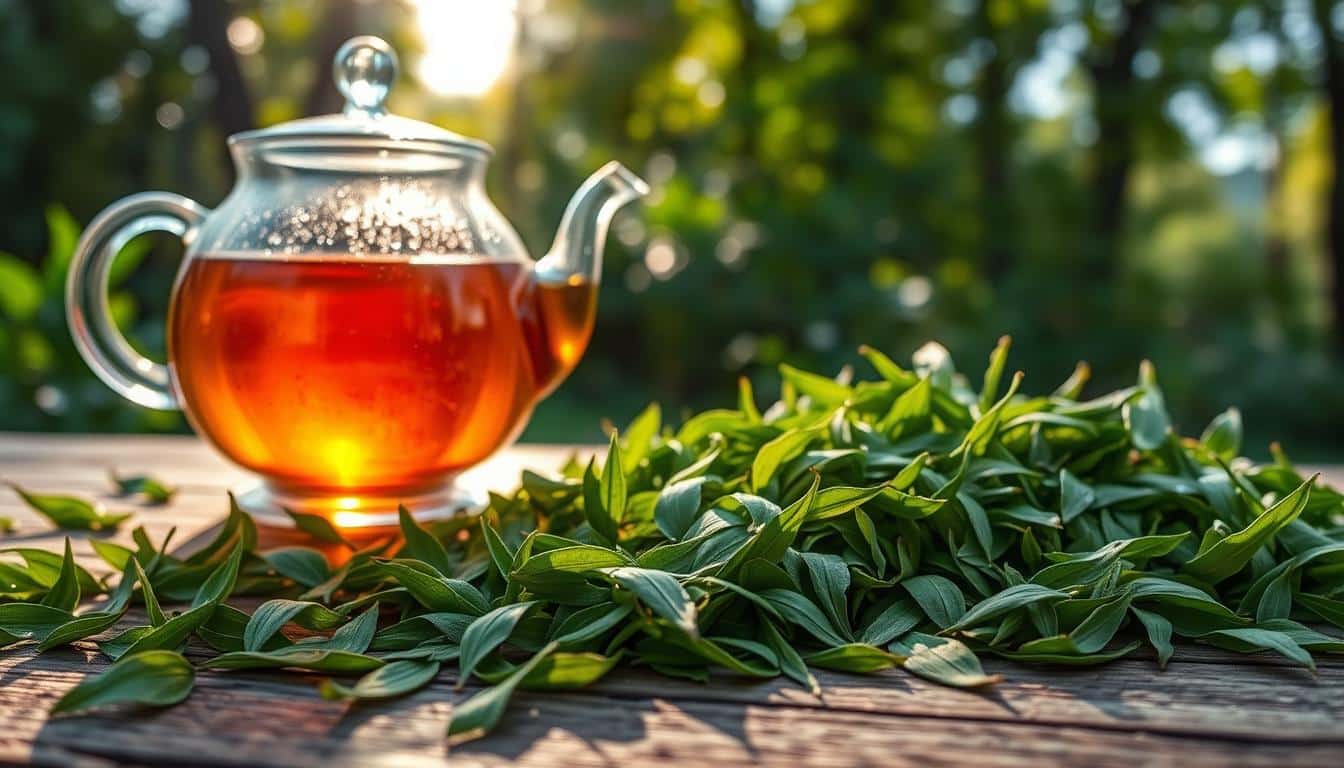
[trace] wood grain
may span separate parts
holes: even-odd
[[[1006,681],[985,694],[952,690],[894,671],[867,678],[821,672],[821,699],[781,680],[758,683],[723,677],[705,686],[624,667],[588,691],[562,694],[520,693],[502,729],[480,741],[449,749],[443,735],[453,705],[475,689],[455,693],[449,672],[417,695],[369,707],[321,701],[316,692],[317,675],[201,672],[195,694],[175,709],[48,720],[46,710],[67,688],[107,665],[90,643],[39,655],[23,647],[0,652],[0,762],[55,765],[176,764],[271,766],[421,764],[501,765],[758,764],[775,765],[1031,764],[1146,765],[1344,765],[1344,661],[1324,659],[1317,677],[1268,657],[1242,657],[1209,648],[1183,645],[1165,673],[1146,654],[1093,669],[1032,668],[990,659],[985,667],[1005,674]],[[246,475],[228,466],[192,438],[0,435],[0,477],[44,490],[83,492],[117,508],[136,509],[135,519],[158,539],[176,525],[179,542],[206,536],[226,512],[225,489],[246,481]],[[522,465],[543,469],[560,463],[572,448],[525,446],[505,451],[466,479],[503,490],[514,485]],[[151,471],[183,489],[171,505],[144,509],[112,497],[105,473],[110,466],[125,472]],[[0,545],[58,548],[64,537],[0,489],[0,514],[17,518],[21,529]],[[85,536],[75,536],[87,565],[97,567]],[[128,539],[130,526],[111,538]]]

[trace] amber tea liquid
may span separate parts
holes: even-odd
[[[455,261],[450,257],[410,262],[332,259],[295,261],[236,258],[198,255],[181,276],[169,323],[168,342],[176,384],[195,427],[238,464],[263,475],[278,492],[299,495],[402,494],[439,486],[450,474],[479,462],[508,441],[522,425],[535,401],[574,367],[586,346],[593,326],[596,292],[592,284],[534,285],[529,265],[512,262]]]

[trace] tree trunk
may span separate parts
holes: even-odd
[[[320,30],[314,42],[313,60],[316,64],[317,75],[309,90],[304,107],[304,116],[328,114],[341,111],[344,104],[331,75],[331,63],[340,47],[349,39],[357,34],[358,11],[351,0],[329,0],[322,18]]]
[[[1127,16],[1124,25],[1109,48],[1103,50],[1092,64],[1098,133],[1095,149],[1093,222],[1091,242],[1085,245],[1083,256],[1084,276],[1096,287],[1102,287],[1115,276],[1121,250],[1128,186],[1135,157],[1133,130],[1134,88],[1133,61],[1154,22],[1156,0],[1137,0],[1127,4]]]
[[[975,129],[977,160],[979,172],[981,212],[981,240],[987,275],[996,285],[1011,270],[1013,230],[1010,206],[1011,196],[1008,192],[1008,155],[1011,146],[1010,127],[1006,111],[1006,103],[1009,80],[1007,69],[1007,56],[990,13],[989,0],[981,0],[977,14],[979,34],[994,45],[994,52],[983,67],[977,90],[980,112]]]
[[[1333,3],[1326,0],[1313,0],[1313,9],[1323,42],[1324,87],[1328,112],[1331,177],[1325,214],[1326,224],[1325,252],[1327,259],[1332,327],[1333,349],[1338,356],[1344,356],[1344,73],[1339,44],[1335,39],[1331,19]]]
[[[187,38],[191,44],[200,46],[207,52],[210,71],[215,79],[216,91],[212,101],[211,118],[222,135],[226,136],[255,128],[252,102],[233,50],[227,38],[227,27],[233,16],[224,0],[191,0],[187,25]],[[221,141],[219,145],[224,155],[224,168],[232,170],[232,162],[228,155],[227,146]]]
[[[1287,64],[1279,64],[1267,80],[1264,108],[1264,124],[1275,148],[1273,165],[1267,170],[1265,198],[1267,202],[1264,249],[1266,282],[1274,319],[1287,335],[1295,336],[1299,325],[1292,298],[1292,278],[1288,238],[1285,229],[1284,170],[1287,149],[1288,93],[1292,87],[1288,82]],[[1270,24],[1276,42],[1282,50],[1288,50],[1289,42],[1276,18],[1281,16],[1283,10],[1272,3],[1265,3],[1265,10],[1276,22]]]

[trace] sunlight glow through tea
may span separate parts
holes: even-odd
[[[594,321],[596,286],[586,282],[536,286],[526,263],[417,258],[412,262],[361,259],[265,260],[202,255],[185,269],[169,325],[169,347],[177,387],[195,428],[238,464],[267,476],[275,489],[288,493],[350,495],[432,488],[457,471],[477,463],[513,438],[536,401],[573,368],[587,345]]]

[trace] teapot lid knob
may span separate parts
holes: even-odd
[[[375,117],[386,113],[384,103],[395,81],[398,70],[398,60],[395,50],[384,40],[375,36],[359,36],[349,39],[336,53],[333,63],[334,78],[338,89],[346,101],[344,112],[347,117]]]

